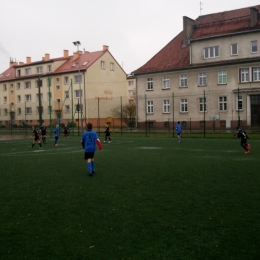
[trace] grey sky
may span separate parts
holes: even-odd
[[[108,45],[111,53],[127,73],[139,68],[160,50],[182,30],[182,17],[187,16],[195,20],[200,14],[200,2],[202,2],[202,15],[253,6],[260,4],[258,0],[249,0],[245,1],[239,0],[206,0],[202,1],[188,0],[183,1],[167,0],[73,0],[0,0],[0,73],[8,68],[10,57],[17,61],[26,62],[26,56],[31,57],[32,62],[41,60],[45,53],[49,53],[51,58],[61,57],[64,50],[68,50],[71,55],[76,49],[72,42],[78,40],[82,43],[79,49],[91,52],[101,50],[103,45]]]

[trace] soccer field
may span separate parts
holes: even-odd
[[[103,143],[103,152],[97,150],[95,156],[96,172],[92,178],[88,176],[83,150],[80,143],[80,137],[73,137],[69,139],[60,138],[58,147],[53,147],[53,140],[48,140],[42,151],[37,144],[30,149],[31,139],[0,141],[0,221],[1,225],[0,258],[5,260],[14,259],[59,259],[92,260],[147,259],[152,260],[171,259],[214,259],[255,260],[260,259],[260,169],[260,140],[250,140],[252,153],[245,155],[238,139],[183,139],[183,143],[178,143],[176,138],[130,138],[112,136],[112,143]]]

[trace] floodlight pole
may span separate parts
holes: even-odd
[[[39,126],[43,125],[42,124],[42,111],[41,96],[41,92],[40,88],[42,85],[42,79],[41,81],[39,76],[38,78],[37,83],[38,88],[38,92],[39,106]]]
[[[76,41],[72,43],[76,46],[77,46],[77,51],[79,56],[78,57],[78,67],[79,81],[80,97],[80,110],[81,116],[80,120],[81,128],[81,133],[83,133],[83,124],[82,111],[83,113],[82,108],[82,95],[81,82],[80,67],[80,60],[79,45],[81,45],[80,41]],[[79,111],[78,112],[79,114]]]

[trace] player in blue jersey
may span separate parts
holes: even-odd
[[[240,144],[245,150],[245,154],[249,154],[250,152],[251,145],[247,143],[247,141],[248,137],[246,132],[238,127],[237,128],[237,134],[235,136],[236,138],[240,138],[241,140]]]
[[[180,125],[180,121],[178,121],[175,127],[175,130],[177,134],[178,140],[178,142],[181,142],[182,140],[182,133],[183,129],[181,123]]]
[[[102,144],[100,141],[96,132],[92,130],[92,124],[90,123],[88,123],[86,127],[86,130],[83,134],[81,139],[81,143],[84,150],[85,150],[84,159],[87,160],[87,167],[89,175],[90,176],[91,176],[95,173],[94,154],[96,150],[96,144],[97,144],[101,152],[102,150]]]
[[[55,134],[54,139],[55,137],[54,142],[54,146],[58,146],[57,142],[58,142],[59,137],[60,133],[59,128],[59,124],[56,124],[56,127],[54,131]]]

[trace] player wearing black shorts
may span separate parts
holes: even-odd
[[[41,127],[40,126],[41,134],[41,135],[43,143],[46,143],[46,139],[47,129],[45,125],[43,123]]]
[[[33,142],[31,146],[28,147],[32,148],[34,146],[35,142],[38,142],[39,146],[40,146],[39,149],[43,149],[40,139],[40,130],[36,129],[36,127],[34,126],[32,127],[33,131],[32,135],[33,139]]]
[[[65,138],[69,138],[69,130],[70,130],[68,126],[66,124],[63,129],[64,129],[64,136]]]
[[[237,126],[237,130],[238,130],[236,135],[235,136],[236,138],[240,138],[241,139],[240,144],[245,150],[245,154],[249,154],[250,152],[251,145],[247,143],[248,136],[247,135],[246,131],[243,130],[238,127]]]
[[[108,124],[104,125],[106,126],[105,133],[105,141],[103,142],[107,142],[107,138],[108,139],[110,144],[112,142],[111,139],[110,135],[109,126]]]

